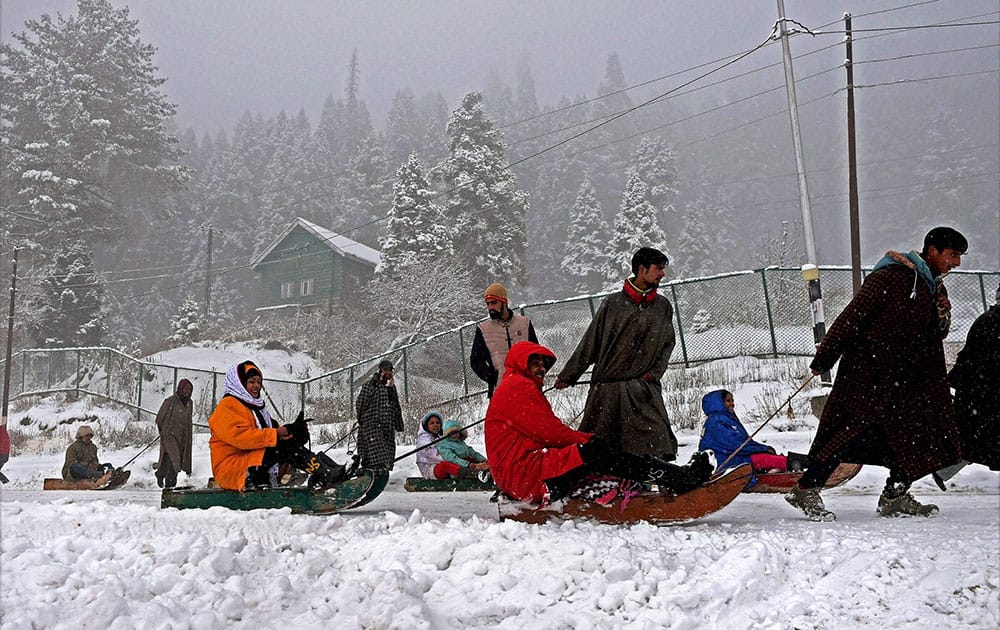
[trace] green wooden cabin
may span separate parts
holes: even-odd
[[[379,251],[301,218],[297,218],[251,263],[251,268],[258,272],[261,278],[261,291],[258,310],[299,309],[324,308],[331,311],[369,279],[379,262]]]

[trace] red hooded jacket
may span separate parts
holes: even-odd
[[[529,355],[536,354],[551,358],[551,363],[555,362],[555,354],[545,346],[522,340],[511,347],[505,361],[505,374],[493,396],[486,415],[485,430],[486,447],[491,473],[498,487],[509,496],[522,501],[541,502],[547,489],[542,481],[559,476],[582,465],[583,461],[576,446],[588,442],[593,434],[573,430],[556,417],[537,380],[527,372]]]

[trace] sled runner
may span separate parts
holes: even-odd
[[[466,491],[494,491],[496,487],[491,478],[487,481],[482,481],[477,478],[441,479],[428,479],[420,477],[407,477],[404,483],[404,489],[409,492],[443,492]]]
[[[747,484],[751,476],[751,466],[743,465],[733,469],[693,490],[677,496],[670,494],[646,490],[625,500],[617,499],[606,505],[591,500],[572,498],[563,499],[543,508],[533,504],[514,501],[502,495],[498,503],[500,520],[514,520],[527,523],[540,524],[553,519],[572,519],[581,518],[616,524],[630,524],[644,521],[654,524],[667,524],[689,521],[703,517],[720,510],[736,498]]]
[[[789,491],[798,481],[802,476],[804,472],[778,472],[770,473],[758,472],[756,476],[757,482],[753,485],[746,488],[743,492],[752,493],[784,493]],[[861,464],[842,463],[834,471],[824,485],[824,488],[831,488],[841,485],[854,477],[861,470]]]
[[[247,491],[243,492],[218,488],[182,488],[164,489],[161,496],[161,508],[194,508],[203,509],[218,506],[236,510],[275,509],[287,507],[296,514],[331,514],[368,503],[381,493],[388,481],[388,471],[363,469],[357,475],[325,490],[311,490],[306,486],[287,486]]]
[[[82,479],[82,480],[67,481],[60,478],[45,478],[43,482],[43,490],[111,490],[119,488],[127,482],[130,476],[130,471],[124,470],[117,470],[113,472],[109,481],[102,485],[97,484],[95,480]]]

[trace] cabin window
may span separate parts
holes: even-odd
[[[287,299],[293,297],[294,287],[294,282],[285,282],[281,284],[281,299]]]
[[[314,290],[314,279],[311,278],[300,281],[300,296],[309,296],[313,294]]]

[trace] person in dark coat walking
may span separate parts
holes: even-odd
[[[997,303],[975,320],[968,333],[965,346],[959,353],[955,364],[949,375],[949,382],[955,390],[955,408],[962,448],[963,458],[966,462],[983,464],[993,470],[1000,470],[1000,288],[997,292]]]
[[[187,475],[191,475],[192,461],[193,404],[191,398],[193,391],[193,384],[187,379],[181,379],[178,383],[176,392],[164,400],[156,416],[156,423],[160,437],[160,453],[155,475],[159,487],[172,488],[176,486],[178,471],[184,471]]]
[[[395,458],[395,439],[394,432],[400,432],[404,429],[400,404],[393,378],[395,368],[390,360],[382,360],[372,378],[363,385],[356,400],[356,408],[359,426],[358,443],[358,453],[360,457],[360,464],[363,468],[392,470]]]
[[[673,307],[665,297],[657,295],[657,289],[665,273],[668,257],[658,250],[644,247],[636,251],[632,258],[633,277],[625,280],[623,290],[604,298],[588,329],[557,378],[555,388],[562,389],[576,383],[590,365],[594,365],[590,386],[580,430],[598,435],[615,450],[640,455],[655,455],[668,461],[676,459],[677,444],[663,400],[660,381],[666,370],[675,342],[675,333],[672,321]]]
[[[950,304],[941,277],[959,265],[968,245],[964,236],[950,227],[936,227],[926,235],[922,252],[889,252],[876,266],[823,339],[810,366],[814,375],[830,370],[839,359],[840,366],[809,453],[810,467],[785,499],[813,520],[835,520],[835,515],[826,509],[818,492],[840,462],[879,465],[890,469],[876,512],[881,516],[934,515],[938,506],[921,504],[908,491],[913,481],[960,460],[958,432],[948,386],[942,341],[950,324]]]
[[[470,355],[470,367],[477,376],[487,384],[487,397],[491,398],[502,377],[506,355],[513,344],[524,340],[539,343],[531,320],[523,315],[514,314],[509,307],[507,289],[501,283],[492,283],[485,291],[484,298],[490,318],[477,325]]]

